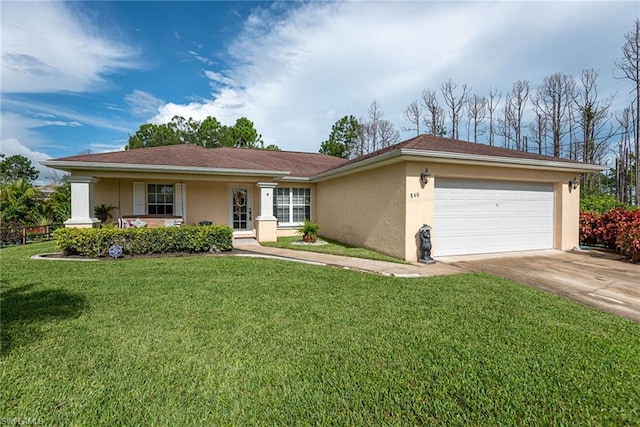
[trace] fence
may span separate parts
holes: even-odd
[[[51,232],[63,225],[61,224],[51,224],[53,225],[41,226],[0,226],[0,244],[2,247],[10,245],[23,245],[31,242],[51,240]]]

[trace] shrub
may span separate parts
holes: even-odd
[[[135,255],[143,255],[176,252],[205,252],[214,247],[222,251],[232,250],[232,229],[227,226],[212,225],[210,226],[194,226],[151,228],[135,228],[121,229],[110,227],[91,229],[69,228],[62,228],[55,231],[54,236],[57,240],[57,247],[66,255],[78,255],[94,257],[106,256],[110,247],[114,245],[122,246],[124,254]]]
[[[298,233],[303,235],[303,239],[305,242],[314,243],[317,239],[320,226],[316,223],[308,219],[304,221],[303,225],[298,228],[297,231]]]
[[[640,210],[627,210],[623,208],[615,208],[604,214],[600,214],[593,212],[581,212],[580,217],[579,232],[581,244],[603,246],[612,249],[614,249],[635,261],[640,261]]]
[[[601,215],[597,213],[593,212],[581,212],[579,219],[579,238],[581,244],[593,246],[599,244],[598,235],[596,231],[600,225],[600,219]]]
[[[636,218],[631,222],[626,223],[620,226],[616,241],[616,246],[621,253],[634,261],[640,261],[640,215],[636,215]]]
[[[616,242],[619,232],[624,225],[630,222],[632,222],[638,211],[630,211],[623,208],[617,208],[611,210],[600,217],[601,226],[596,231],[599,240],[607,247],[612,249],[616,249]]]
[[[617,200],[615,196],[604,194],[587,194],[582,197],[580,201],[580,210],[583,212],[595,212],[601,214],[606,213],[616,208],[623,207],[628,208],[629,206]]]

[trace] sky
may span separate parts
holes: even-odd
[[[486,95],[491,87],[507,93],[516,80],[527,80],[535,89],[546,76],[559,71],[576,77],[586,68],[601,70],[598,87],[601,96],[615,95],[612,110],[618,110],[632,101],[630,81],[615,78],[614,61],[619,58],[625,35],[640,16],[640,3],[608,1],[535,2],[479,1],[364,1],[342,2],[318,1],[208,1],[14,2],[1,0],[0,150],[4,155],[22,154],[36,164],[40,160],[123,149],[129,137],[144,123],[166,123],[175,115],[201,120],[210,115],[231,126],[240,116],[250,118],[266,144],[275,144],[284,150],[316,152],[336,121],[345,115],[364,117],[373,98],[379,101],[387,119],[399,129],[409,124],[402,118],[404,109],[426,89],[437,90],[447,80],[468,84],[476,95]],[[51,172],[38,164],[43,180]],[[402,140],[414,136],[414,132],[401,132]]]

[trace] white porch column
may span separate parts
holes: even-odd
[[[68,180],[71,184],[71,218],[64,222],[66,227],[73,228],[90,228],[101,222],[95,217],[94,210],[94,184],[100,180],[89,176],[69,176]]]
[[[277,241],[277,219],[273,214],[273,210],[274,190],[277,185],[276,183],[264,182],[258,182],[257,185],[260,190],[260,215],[256,219],[256,237],[259,242],[266,242]]]
[[[277,185],[276,183],[258,182],[257,185],[260,189],[260,215],[256,219],[278,220],[273,214],[273,210],[274,190]]]

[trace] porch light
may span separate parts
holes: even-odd
[[[424,172],[421,173],[420,177],[420,181],[422,185],[426,185],[429,181],[432,176],[429,172],[427,167]]]
[[[570,192],[571,190],[575,190],[578,188],[579,182],[577,179],[577,177],[573,178],[575,179],[569,180],[568,184]]]

